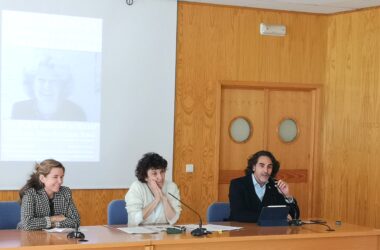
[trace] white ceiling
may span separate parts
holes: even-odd
[[[193,2],[206,3],[226,5],[236,6],[240,6],[258,8],[280,10],[316,13],[325,13],[325,14],[356,10],[371,7],[380,6],[380,0],[179,0],[182,1]]]

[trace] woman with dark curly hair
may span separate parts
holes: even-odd
[[[285,181],[281,180],[276,181],[274,179],[280,168],[280,164],[270,151],[258,151],[250,157],[245,171],[246,175],[242,177],[232,180],[230,184],[229,194],[230,206],[231,210],[230,215],[230,220],[245,222],[257,222],[258,218],[263,207],[271,205],[286,205],[290,207],[290,215],[292,219],[298,219],[300,214],[298,206],[296,201],[290,193],[289,185]]]
[[[174,224],[179,218],[181,209],[180,202],[168,194],[170,193],[179,199],[179,191],[176,184],[165,180],[165,175],[167,167],[167,162],[163,157],[156,153],[147,153],[139,161],[136,168],[135,173],[138,180],[133,183],[127,193],[125,198],[128,215],[128,226],[135,226],[143,224],[158,224],[165,223]]]

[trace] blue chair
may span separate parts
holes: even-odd
[[[128,216],[126,208],[126,204],[124,200],[113,200],[109,203],[108,207],[107,212],[108,225],[112,225],[127,224],[128,222]]]
[[[207,221],[210,222],[216,222],[225,221],[229,220],[230,212],[230,204],[227,202],[215,202],[208,207],[207,212]]]
[[[21,218],[21,208],[19,203],[15,201],[1,201],[0,204],[0,229],[15,229],[17,228],[17,224],[20,222]]]

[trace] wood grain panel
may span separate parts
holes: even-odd
[[[247,159],[251,154],[264,148],[265,100],[265,91],[261,89],[248,89],[226,88],[222,88],[221,105],[220,151],[219,172],[225,170],[244,169],[247,164]],[[244,143],[236,143],[230,138],[229,127],[232,120],[243,115],[251,123],[252,131],[250,139]]]
[[[0,191],[0,201],[14,201],[19,200],[19,196],[18,191]]]
[[[191,205],[205,217],[207,206],[218,199],[219,142],[223,142],[218,133],[221,116],[217,102],[222,94],[220,90],[220,81],[242,81],[283,84],[288,83],[320,84],[324,82],[326,47],[326,16],[296,13],[260,10],[254,9],[178,2],[178,11],[175,118],[174,151],[174,179],[180,188],[182,199]],[[273,23],[286,25],[289,33],[284,37],[277,37],[259,36],[259,26],[261,22]],[[181,222],[195,222],[197,217],[184,208]],[[194,173],[185,173],[185,163],[194,163],[195,169]],[[242,161],[246,161],[246,155]]]
[[[54,233],[48,233],[41,231],[1,230],[0,239],[0,249],[47,250],[72,250],[77,249],[98,250],[102,249],[107,250],[119,250],[123,249],[134,250],[140,249],[149,250],[166,249],[181,250],[186,249],[223,250],[237,249],[241,250],[245,249],[268,250],[276,249],[287,250],[318,250],[322,249],[327,250],[360,250],[364,249],[369,250],[378,250],[380,231],[372,228],[358,226],[346,223],[339,226],[333,226],[334,222],[330,221],[326,222],[336,230],[334,231],[326,232],[326,228],[320,225],[304,225],[301,227],[262,227],[252,223],[225,222],[221,224],[227,226],[241,227],[242,230],[223,232],[210,234],[205,237],[194,237],[188,232],[180,234],[170,234],[164,233],[139,235],[127,234],[115,228],[117,227],[91,226],[81,228],[86,234],[87,244],[76,240],[67,239],[66,234]]]
[[[218,177],[216,168],[210,169],[206,166],[215,166],[217,159],[215,157],[217,149],[215,129],[216,125],[214,119],[216,105],[215,100],[216,92],[211,92],[211,86],[215,83],[211,82],[206,82],[198,80],[197,83],[203,83],[204,90],[194,90],[190,85],[184,88],[177,88],[177,95],[184,98],[183,113],[179,114],[179,109],[176,107],[176,117],[180,120],[176,120],[175,126],[177,139],[181,139],[181,141],[176,140],[174,145],[175,149],[181,152],[180,156],[174,155],[174,178],[179,187],[181,196],[185,203],[194,205],[198,211],[205,211],[212,200],[217,194],[217,185]],[[180,222],[188,221],[193,222],[198,220],[197,215],[188,209],[183,209],[181,215]],[[194,173],[185,173],[185,165],[191,162],[194,166]],[[180,121],[185,123],[181,125],[177,124]],[[203,103],[198,100],[208,100]],[[187,197],[192,197],[190,202]],[[195,95],[194,99],[189,97]],[[193,112],[197,110],[200,112]]]
[[[303,249],[314,250],[318,250],[322,249],[327,250],[334,250],[338,249],[351,250],[360,250],[364,249],[373,250],[377,250],[379,242],[378,236],[366,236],[336,237],[337,238],[329,237],[299,238],[287,237],[285,238],[280,235],[275,238],[268,238],[256,236],[257,241],[250,241],[243,238],[238,238],[228,241],[220,239],[213,241],[195,241],[185,244],[181,240],[171,244],[166,242],[163,243],[159,242],[154,247],[155,250],[175,250],[179,249],[184,250],[191,250],[195,249],[200,250],[228,250],[232,249],[247,250],[269,250],[273,249],[290,250],[298,250]]]
[[[276,91],[271,90],[269,93],[269,107],[271,116],[269,118],[268,148],[272,151],[281,162],[281,168],[293,168],[295,169],[310,168],[310,150],[311,126],[311,112],[313,104],[311,103],[312,99],[312,91]],[[281,121],[285,119],[292,119],[296,122],[298,130],[298,136],[293,142],[287,143],[281,142],[278,131]],[[296,154],[297,156],[297,160],[293,159]]]
[[[99,189],[97,190],[72,190],[73,194],[73,197],[81,218],[81,225],[98,225],[107,224],[107,207],[109,202],[114,199],[124,199],[127,189],[115,189],[109,190]],[[18,191],[0,191],[0,200],[10,201],[19,199]]]
[[[321,194],[319,204],[321,204],[321,214],[328,218],[336,219],[380,228],[380,198],[378,184],[380,180],[380,169],[378,165],[380,158],[380,69],[380,8],[331,16],[328,25],[326,81],[324,108],[324,116],[322,145],[323,164],[320,176],[321,186]]]
[[[313,158],[314,154],[312,146],[314,142],[313,138],[314,134],[312,123],[312,107],[316,104],[312,103],[313,91],[269,90],[269,106],[270,114],[268,124],[268,150],[272,151],[281,164],[281,169],[300,169],[313,170]],[[311,217],[311,197],[312,191],[310,182],[303,185],[295,185],[291,190],[292,194],[296,197],[299,204],[300,209],[306,217]],[[298,136],[293,142],[287,143],[281,141],[278,131],[280,123],[285,119],[292,119],[296,122],[298,130]]]
[[[185,250],[199,249],[206,250],[228,250],[232,249],[247,250],[274,250],[272,249],[291,250],[305,249],[312,250],[318,250],[322,249],[327,250],[360,250],[365,249],[378,250],[380,231],[370,228],[356,226],[346,223],[340,226],[333,226],[335,222],[330,221],[326,222],[336,230],[332,232],[327,232],[325,227],[318,225],[305,225],[301,227],[261,227],[253,223],[223,223],[223,225],[238,226],[242,227],[242,230],[212,234],[202,238],[197,238],[191,237],[189,233],[177,235],[157,235],[152,243],[155,249],[159,249],[164,250],[169,249],[174,250],[178,249]]]
[[[73,190],[73,197],[76,205],[79,211],[81,218],[81,225],[98,225],[107,224],[107,207],[110,201],[117,199],[124,199],[127,189],[114,189],[110,190],[100,189],[95,190]]]

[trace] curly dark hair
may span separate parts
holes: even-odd
[[[246,175],[254,173],[253,166],[257,164],[258,160],[261,156],[265,156],[271,159],[273,167],[273,169],[271,175],[272,178],[275,178],[280,168],[280,162],[276,160],[276,159],[271,152],[262,150],[263,151],[259,151],[254,154],[248,159],[248,163],[245,171]]]
[[[156,153],[151,152],[143,155],[143,156],[139,161],[136,168],[135,173],[136,176],[140,182],[145,183],[146,183],[147,173],[149,169],[162,169],[166,171],[167,167],[167,162],[163,157]]]

